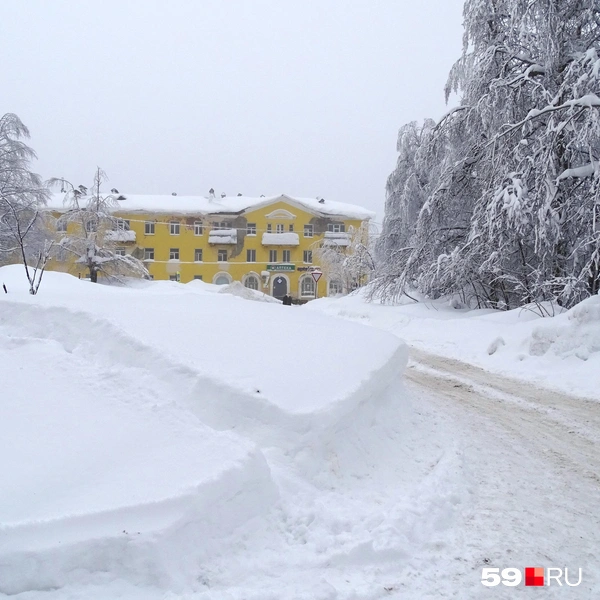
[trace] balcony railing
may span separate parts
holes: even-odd
[[[117,230],[110,230],[106,232],[105,239],[111,241],[126,243],[127,242],[136,242],[136,233],[132,230],[127,230],[119,229]]]
[[[325,232],[324,237],[323,246],[340,246],[345,247],[349,246],[351,242],[349,233],[344,232]]]
[[[283,233],[263,233],[262,238],[262,245],[269,246],[299,246],[299,237],[297,233],[289,232]]]
[[[237,244],[237,229],[212,229],[209,233],[209,244]]]

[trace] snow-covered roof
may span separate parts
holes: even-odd
[[[374,218],[375,213],[360,206],[327,200],[323,202],[317,199],[292,197],[285,194],[267,197],[228,196],[223,198],[210,198],[199,196],[143,195],[123,193],[126,199],[119,202],[121,212],[142,212],[174,214],[233,214],[256,209],[281,201],[294,205],[318,215],[327,216],[335,216],[361,220]],[[48,203],[48,208],[60,211],[65,210],[64,199],[64,194],[53,194]]]

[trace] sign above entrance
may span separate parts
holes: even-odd
[[[267,264],[267,268],[266,266],[267,271],[295,271],[295,265],[291,264]]]
[[[318,282],[321,277],[323,273],[320,271],[313,271],[312,270],[311,275],[315,282]]]

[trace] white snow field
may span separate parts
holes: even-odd
[[[202,283],[138,282],[126,288],[97,285],[62,274],[47,273],[37,296],[29,296],[21,266],[0,269],[9,294],[0,294],[0,476],[0,597],[21,600],[330,600],[528,598],[600,599],[600,416],[597,330],[600,317],[595,298],[556,318],[540,320],[529,313],[459,312],[441,304],[392,307],[366,303],[360,294],[291,308],[235,286],[220,287]],[[569,567],[570,581],[583,568],[581,585],[538,589],[482,586],[482,568]],[[582,365],[574,376],[568,366]]]
[[[364,300],[367,289],[363,289],[357,293],[341,298],[324,298],[306,305],[308,309],[366,324],[391,332],[405,340],[413,348],[476,365],[488,371],[519,378],[543,387],[594,399],[600,399],[600,297],[596,296],[584,301],[568,312],[557,306],[542,306],[541,310],[536,306],[508,311],[485,309],[478,310],[456,309],[446,300],[414,302],[405,297],[401,305],[384,305],[378,302],[369,303]]]

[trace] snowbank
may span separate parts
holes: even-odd
[[[400,379],[406,362],[406,347],[393,335],[278,303],[245,301],[214,286],[149,281],[129,288],[98,285],[63,274],[47,273],[38,296],[29,296],[21,267],[0,268],[0,279],[10,292],[0,296],[0,375],[10,393],[0,409],[0,459],[7,483],[0,492],[0,594],[58,589],[86,582],[108,587],[118,580],[140,587],[176,591],[198,589],[200,565],[222,552],[224,538],[249,522],[268,522],[280,490],[272,473],[273,465],[288,463],[314,486],[329,488],[332,478],[373,478],[382,457],[400,452],[396,439],[408,410]],[[400,468],[399,460],[384,468]]]
[[[509,311],[456,309],[446,300],[415,302],[406,299],[399,305],[384,305],[366,302],[363,291],[341,298],[325,298],[309,303],[306,309],[370,325],[395,334],[412,346],[421,350],[471,363],[488,370],[566,393],[600,400],[600,336],[599,297],[590,298],[567,312],[559,307],[544,306],[544,311],[555,315],[542,317],[536,307],[517,309]]]
[[[0,592],[12,594],[27,590],[60,587],[68,581],[73,570],[110,571],[148,582],[161,578],[176,586],[186,579],[185,568],[173,570],[170,557],[156,552],[167,544],[194,557],[206,553],[212,538],[269,509],[276,495],[264,457],[250,442],[231,433],[214,431],[161,395],[174,392],[147,373],[136,372],[115,361],[110,368],[100,366],[77,349],[79,335],[52,339],[52,324],[39,312],[40,326],[51,325],[45,336],[30,336],[25,322],[12,322],[17,315],[7,303],[0,319],[0,379],[5,387],[0,408],[0,471],[4,474],[0,494]],[[198,532],[198,541],[192,548],[188,539],[192,530]]]
[[[281,301],[273,297],[256,290],[245,287],[240,281],[235,281],[228,285],[218,286],[218,293],[228,294],[242,298],[246,300],[268,302],[277,304],[281,304]]]

